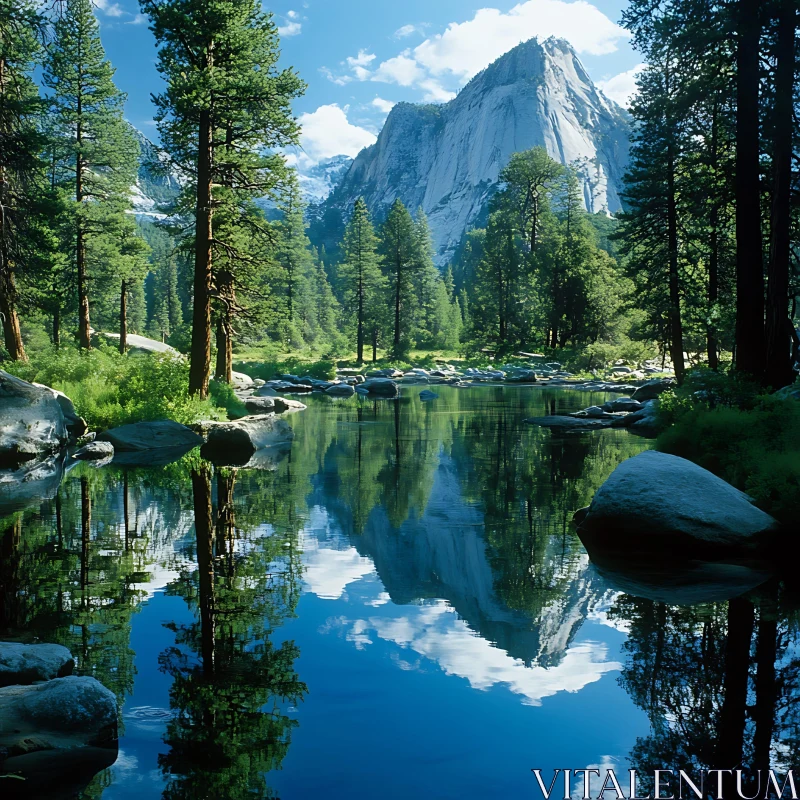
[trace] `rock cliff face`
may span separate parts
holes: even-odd
[[[443,105],[415,105],[403,102],[393,108],[376,143],[361,152],[327,202],[347,214],[358,197],[363,195],[375,216],[380,219],[397,196],[412,210],[421,207],[429,217],[439,263],[445,263],[454,252],[465,230],[479,222],[498,180],[499,175],[512,153],[543,145],[554,159],[577,166],[582,181],[585,207],[591,212],[614,213],[621,208],[620,191],[629,151],[629,125],[625,112],[601,93],[592,82],[574,50],[566,41],[552,38],[545,41],[530,40],[511,50],[474,78],[452,101]]]

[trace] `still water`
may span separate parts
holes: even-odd
[[[799,667],[796,616],[778,586],[763,587],[743,600],[680,606],[625,595],[592,564],[569,522],[619,463],[651,445],[623,430],[561,435],[523,424],[524,417],[577,410],[605,397],[533,387],[438,388],[439,400],[423,404],[411,387],[398,402],[311,397],[307,411],[289,417],[296,438],[271,470],[216,469],[194,454],[161,469],[75,466],[50,493],[3,517],[0,605],[2,637],[62,643],[75,655],[79,674],[93,675],[117,694],[121,711],[119,756],[113,767],[95,776],[81,796],[107,800],[282,798],[540,798],[531,769],[577,768],[701,768],[723,757],[786,767],[795,761]]]

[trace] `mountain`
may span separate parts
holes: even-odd
[[[133,212],[138,216],[156,218],[164,217],[157,208],[163,204],[167,204],[176,198],[182,188],[178,177],[169,172],[165,172],[155,167],[165,158],[165,154],[155,145],[139,130],[131,126],[132,131],[140,146],[140,155],[139,168],[136,183],[132,189]]]
[[[583,186],[584,203],[587,211],[613,213],[621,209],[620,192],[629,152],[629,123],[626,113],[596,88],[572,47],[563,39],[550,38],[543,42],[532,39],[509,51],[470,81],[453,100],[443,105],[398,104],[392,109],[375,144],[361,151],[325,204],[347,215],[358,197],[363,196],[376,218],[381,219],[397,196],[413,211],[420,207],[428,214],[439,264],[446,263],[456,249],[465,231],[481,221],[502,169],[513,153],[542,145],[553,158],[563,163],[577,166]]]
[[[324,201],[339,184],[353,163],[353,158],[346,155],[339,155],[323,160],[308,169],[298,169],[298,176],[300,187],[306,202],[318,203]]]

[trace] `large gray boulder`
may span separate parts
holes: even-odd
[[[60,645],[52,644],[27,644],[11,642],[0,642],[0,687],[18,684],[29,684],[39,681],[47,681],[70,675],[74,668],[74,660],[68,649]]]
[[[202,438],[186,426],[170,420],[154,421],[135,423],[112,429],[99,434],[95,440],[99,442],[111,442],[116,452],[137,452],[165,448],[194,447],[202,444]]]
[[[67,442],[69,437],[63,412],[52,389],[29,383],[0,370],[0,468],[13,468],[26,462],[42,459],[60,450]]]
[[[135,334],[127,334],[126,339],[127,351],[133,353],[169,354],[182,359],[186,357],[173,347],[165,343]],[[109,342],[118,346],[120,338],[119,333],[105,332],[99,332],[93,336],[93,338],[104,339]]]
[[[779,525],[774,519],[754,506],[746,495],[713,474],[686,459],[654,451],[648,451],[622,462],[596,493],[589,508],[575,515],[580,530],[591,535],[598,544],[627,546],[631,542],[643,548],[654,546],[696,546],[702,549],[723,547],[751,549],[766,543]]]
[[[42,388],[52,393],[60,407],[62,411],[69,436],[71,440],[76,440],[85,434],[88,429],[87,424],[83,418],[78,415],[73,403],[70,398],[58,390],[34,382],[32,385]]]
[[[207,440],[201,451],[202,456],[216,464],[228,466],[242,466],[247,464],[258,451],[271,448],[283,448],[293,440],[293,431],[290,425],[284,420],[271,414],[252,416],[229,422],[214,422],[204,423],[207,433]]]
[[[0,689],[0,796],[32,798],[44,797],[63,798],[75,796],[75,788],[86,785],[93,775],[114,763],[118,750],[117,707],[115,695],[93,678],[69,676],[30,686],[11,686]]]
[[[300,402],[289,398],[285,398],[277,396],[254,396],[245,399],[243,402],[247,410],[252,415],[261,415],[271,413],[281,414],[289,412],[295,412],[304,410],[308,407]]]
[[[370,378],[358,387],[365,390],[370,394],[382,397],[393,398],[399,396],[399,389],[398,384],[389,378]]]

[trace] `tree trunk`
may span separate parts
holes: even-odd
[[[766,325],[766,359],[765,384],[776,390],[793,382],[791,350],[792,340],[788,318],[790,262],[791,258],[791,200],[794,72],[795,68],[795,29],[796,19],[795,0],[781,0],[778,10],[778,35],[775,85],[773,151],[773,193],[771,215],[771,236],[769,256]]]
[[[401,286],[402,278],[401,267],[398,262],[397,267],[395,294],[395,315],[394,338],[394,355],[398,355],[400,352],[401,332],[400,328],[401,314]]]
[[[737,287],[736,318],[736,366],[738,370],[760,379],[763,373],[765,339],[764,316],[764,287],[760,195],[759,153],[759,50],[761,27],[759,12],[759,0],[738,0],[737,62],[736,181],[735,185],[736,205]]]
[[[363,267],[360,263],[359,268],[358,295],[358,315],[357,338],[357,366],[363,364],[364,339],[364,294]]]
[[[377,328],[374,327],[372,335],[372,361],[374,364],[377,360],[378,338],[378,333]]]
[[[777,658],[777,650],[778,630],[773,608],[762,606],[757,631],[756,657],[757,669],[755,684],[755,707],[752,713],[755,723],[753,742],[753,771],[761,770],[766,774],[770,766],[770,753],[776,712],[777,688],[775,663]]]
[[[28,360],[24,347],[16,305],[16,290],[13,273],[6,262],[4,273],[0,281],[0,313],[2,317],[3,331],[5,347],[11,360],[24,362]]]
[[[718,301],[719,293],[719,246],[718,223],[718,214],[716,208],[712,213],[711,238],[709,263],[708,294],[709,307],[713,308]],[[713,323],[709,323],[707,327],[707,350],[708,362],[710,369],[717,371],[719,367],[718,343]]]
[[[60,337],[61,311],[60,306],[57,305],[53,311],[52,332],[52,339],[54,347],[57,348],[60,346]]]
[[[211,355],[211,302],[212,268],[213,213],[212,202],[212,151],[213,133],[210,110],[200,111],[195,239],[195,252],[193,318],[190,366],[189,391],[203,399],[207,397]]]
[[[232,334],[230,322],[224,313],[220,313],[217,323],[216,332],[216,342],[217,350],[215,372],[215,377],[219,380],[229,384],[232,384]]]
[[[668,211],[668,245],[670,306],[669,311],[670,335],[670,352],[678,386],[683,384],[685,372],[682,321],[680,301],[680,287],[678,269],[678,244],[674,145],[670,138],[667,155]]]
[[[80,349],[91,350],[90,329],[90,314],[86,268],[86,241],[81,212],[81,206],[84,200],[83,190],[82,128],[80,119],[82,112],[82,99],[79,95],[77,109],[78,122],[76,136],[78,151],[76,155],[76,202],[78,206],[77,212],[76,243],[76,260],[79,324],[78,339]]]
[[[119,319],[120,331],[119,352],[124,355],[127,348],[127,281],[123,279],[121,283],[120,306],[120,317]]]

